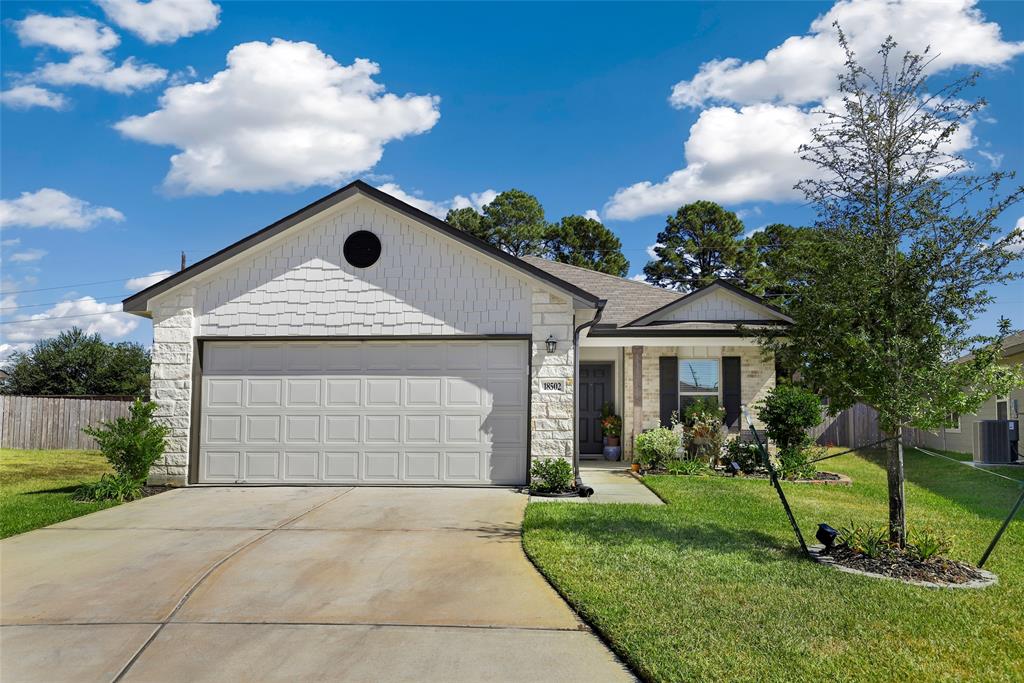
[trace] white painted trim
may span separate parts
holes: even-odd
[[[579,346],[583,348],[587,347],[610,348],[626,348],[634,346],[655,347],[694,347],[717,346],[746,347],[755,347],[759,345],[756,339],[747,337],[617,337],[597,337],[581,336]]]

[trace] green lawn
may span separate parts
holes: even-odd
[[[1024,519],[1013,522],[986,566],[1000,575],[1000,584],[981,591],[936,590],[844,574],[803,559],[775,493],[767,481],[663,476],[647,480],[667,506],[530,504],[525,517],[525,550],[552,582],[633,668],[648,680],[867,681],[1024,681]],[[906,455],[908,514],[911,527],[928,527],[952,536],[952,557],[976,562],[1020,491],[1015,483],[910,450]],[[827,462],[827,469],[846,473],[854,479],[853,487],[783,484],[803,532],[811,538],[818,522],[882,524],[886,517],[885,471],[881,457],[848,455]]]
[[[115,502],[79,502],[72,500],[72,492],[81,483],[98,479],[102,474],[110,471],[107,461],[98,452],[80,451],[53,451],[0,449],[0,539],[112,506]]]

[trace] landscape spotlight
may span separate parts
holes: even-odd
[[[818,530],[816,533],[816,539],[824,545],[826,549],[832,548],[838,535],[838,531],[827,524],[823,523],[818,525]]]

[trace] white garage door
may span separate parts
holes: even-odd
[[[488,341],[318,342],[206,342],[204,346],[198,481],[206,483],[285,483],[467,485],[525,483],[528,385],[527,341]]]

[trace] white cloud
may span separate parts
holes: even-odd
[[[22,45],[50,47],[74,54],[96,53],[108,51],[114,48],[120,43],[120,39],[112,29],[91,18],[76,16],[52,16],[41,14],[31,14],[22,20],[11,22]]]
[[[988,161],[990,165],[993,169],[997,169],[1001,166],[1004,156],[1002,153],[996,153],[979,150],[978,154]]]
[[[383,86],[372,79],[380,70],[378,65],[362,58],[345,67],[311,43],[274,39],[271,43],[251,42],[235,46],[227,55],[227,68],[206,81],[168,88],[160,98],[160,109],[143,116],[132,116],[114,126],[127,137],[159,145],[172,145],[183,151],[173,155],[165,186],[188,194],[218,194],[222,192],[295,189],[316,185],[335,185],[371,168],[381,159],[385,143],[430,130],[439,119],[438,98],[430,95],[397,95],[385,92]]]
[[[15,199],[0,200],[0,225],[5,228],[20,227],[34,228],[41,227],[87,230],[102,220],[124,221],[124,214],[110,207],[96,206],[52,188],[43,188],[35,192],[23,192],[19,198]]]
[[[629,278],[630,280],[647,284],[646,277],[642,274],[635,274]]]
[[[584,214],[585,218],[600,222],[600,216],[597,210],[593,209],[588,209]]]
[[[219,22],[220,7],[207,0],[151,0],[147,3],[136,0],[96,0],[110,20],[117,25],[140,36],[146,43],[172,43],[180,38],[215,28]]]
[[[173,273],[169,270],[162,270],[151,273],[148,275],[131,278],[125,282],[125,289],[131,291],[138,291],[146,288],[164,279]]]
[[[21,241],[20,238],[13,238],[11,239],[5,239],[0,242],[0,246],[7,247],[15,246],[19,245]]]
[[[155,84],[167,78],[167,71],[157,66],[141,63],[130,57],[118,65],[106,54],[120,43],[120,38],[112,29],[91,18],[76,16],[52,16],[40,14],[32,14],[22,20],[11,22],[22,45],[47,47],[63,51],[72,55],[67,62],[48,62],[23,78],[28,82],[40,82],[59,86],[82,85],[100,88],[112,92],[125,94]]]
[[[664,245],[659,243],[655,243],[646,247],[646,252],[650,260],[658,260],[658,255],[655,249]]]
[[[121,312],[121,303],[109,304],[98,302],[91,296],[85,296],[77,299],[63,301],[39,314],[18,316],[8,319],[8,324],[4,325],[5,346],[0,348],[0,358],[16,350],[23,350],[38,340],[54,336],[62,331],[76,326],[82,329],[88,334],[98,333],[106,339],[123,337],[138,327],[138,317]]]
[[[28,249],[11,254],[8,258],[9,262],[26,263],[34,262],[40,260],[48,253],[46,250],[38,249]]]
[[[799,158],[797,152],[799,145],[810,140],[810,130],[819,116],[796,107],[761,104],[734,109],[730,107],[714,107],[704,111],[690,130],[690,136],[684,147],[686,165],[660,182],[643,181],[617,191],[605,206],[604,215],[616,219],[634,219],[642,216],[673,211],[682,204],[701,199],[727,204],[751,201],[781,201],[798,198],[793,186],[800,179],[814,172],[814,168]]]
[[[811,23],[809,34],[791,37],[759,59],[747,62],[732,58],[711,61],[702,65],[694,78],[676,83],[669,100],[677,107],[702,106],[711,101],[728,102],[741,105],[762,102],[804,105],[819,102],[835,90],[835,76],[843,69],[844,59],[833,23],[840,23],[859,59],[869,64],[883,40],[891,34],[899,43],[899,51],[921,52],[930,45],[935,59],[931,66],[932,72],[963,65],[986,67],[1000,66],[1024,51],[1024,42],[1009,42],[1002,39],[999,24],[985,21],[974,0],[952,0],[944,2],[930,2],[882,0],[842,0]]]
[[[498,195],[495,191],[490,189],[477,193],[471,193],[468,197],[461,195],[455,195],[452,199],[443,201],[435,201],[423,198],[419,193],[411,194],[392,181],[378,186],[378,189],[419,209],[436,217],[443,219],[451,209],[470,208],[480,211],[485,205],[490,203]]]
[[[66,62],[46,64],[32,73],[31,78],[49,84],[59,86],[84,85],[98,88],[114,93],[127,94],[160,82],[167,78],[167,70],[156,66],[138,62],[132,57],[127,58],[118,66],[104,54],[76,54]]]
[[[28,109],[34,107],[41,107],[59,110],[67,108],[68,102],[64,96],[41,87],[29,84],[16,86],[0,93],[0,103],[14,109]]]
[[[1021,216],[1017,221],[1013,232],[1017,233],[1016,237],[1005,246],[1005,250],[1013,254],[1024,256],[1024,216]]]
[[[604,213],[608,218],[633,219],[670,210],[700,198],[727,204],[754,201],[790,201],[800,197],[793,187],[800,179],[812,177],[819,171],[797,157],[798,145],[809,140],[811,128],[821,121],[816,109],[837,109],[836,76],[843,67],[843,55],[831,24],[838,19],[860,58],[870,62],[883,40],[891,33],[900,44],[899,50],[923,50],[929,43],[938,57],[931,67],[933,71],[958,65],[1000,66],[1024,51],[1024,44],[1002,41],[998,24],[986,22],[971,0],[936,3],[890,0],[842,0],[812,23],[810,35],[790,37],[760,60],[745,62],[731,58],[704,63],[694,78],[676,83],[669,101],[676,107],[706,107],[692,127],[684,147],[685,165],[659,182],[643,181],[618,190],[605,205]],[[973,146],[973,120],[959,131],[950,148],[959,151]]]

